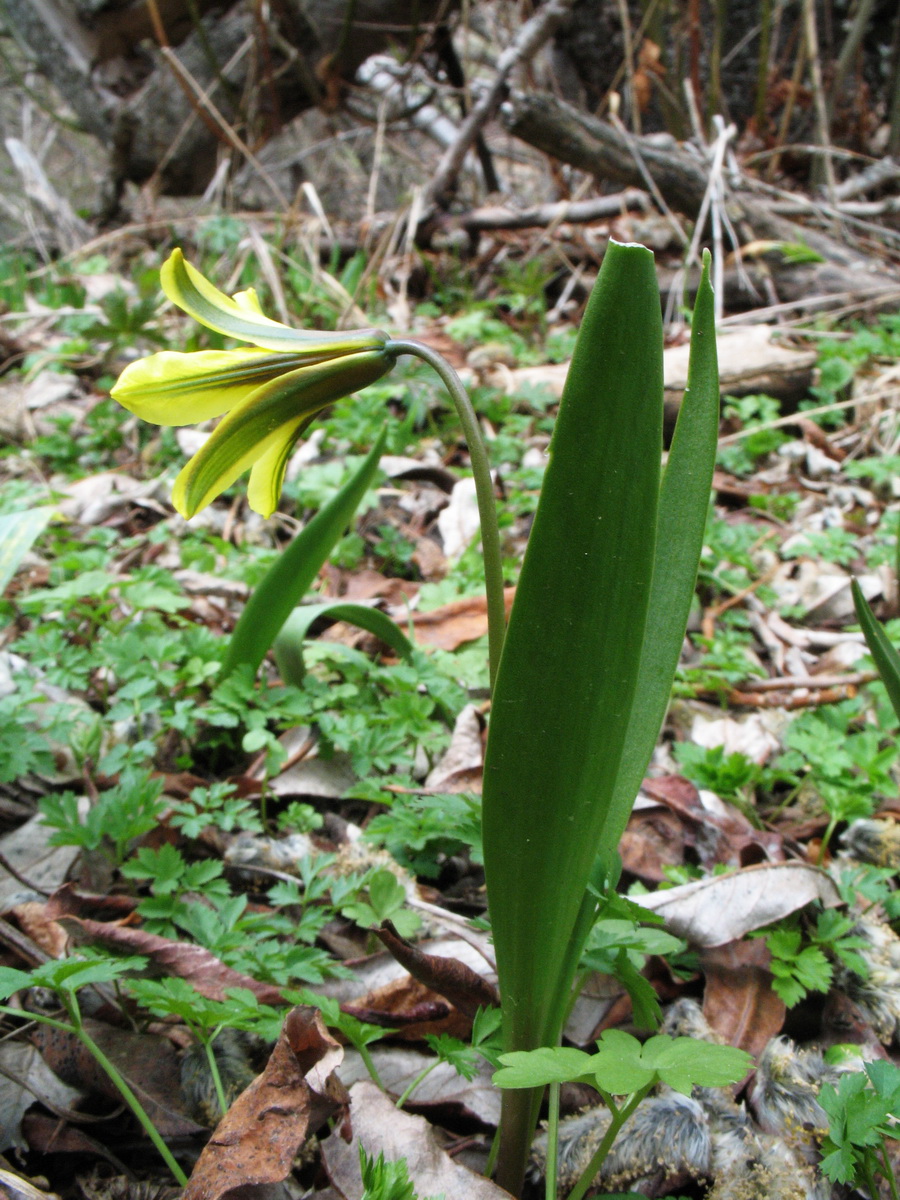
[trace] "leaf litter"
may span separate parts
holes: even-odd
[[[184,979],[213,1001],[238,986],[286,1013],[276,1042],[244,1034],[252,1082],[209,1135],[184,1106],[182,1071],[192,1038],[176,1019],[148,1020],[128,998],[101,984],[83,991],[89,1025],[192,1171],[190,1195],[215,1200],[240,1187],[302,1180],[310,1195],[361,1196],[358,1149],[406,1159],[420,1196],[504,1195],[459,1162],[482,1168],[498,1110],[485,1059],[471,1081],[441,1061],[399,1111],[393,1102],[434,1060],[425,1036],[468,1037],[474,1012],[495,1000],[489,946],[468,921],[484,914],[476,843],[462,817],[480,792],[485,720],[484,677],[474,665],[487,626],[462,457],[451,432],[393,446],[381,484],[341,552],[322,572],[319,597],[373,601],[448,669],[419,688],[457,689],[434,728],[408,721],[410,748],[361,744],[361,724],[335,722],[326,703],[293,710],[270,669],[264,695],[283,707],[254,707],[251,726],[240,724],[249,691],[214,700],[212,656],[199,640],[163,687],[185,703],[167,708],[139,685],[125,655],[79,665],[75,651],[139,625],[144,639],[187,627],[226,633],[276,548],[329,492],[328,471],[372,436],[344,422],[319,433],[288,495],[288,515],[265,525],[228,498],[189,527],[172,515],[158,465],[176,461],[170,448],[116,432],[90,368],[36,374],[18,408],[2,470],[4,514],[53,508],[49,529],[18,549],[7,585],[2,651],[11,658],[11,697],[27,697],[16,715],[19,754],[0,760],[0,852],[14,873],[2,880],[3,964],[23,969],[63,953],[138,952],[157,976]],[[683,1130],[678,1170],[662,1172],[645,1135],[622,1142],[608,1182],[658,1195],[706,1177],[726,1196],[728,1170],[716,1156],[726,1114],[773,1178],[819,1186],[783,1111],[792,1079],[831,1078],[800,1044],[847,1036],[872,1054],[895,1054],[900,1017],[900,957],[889,925],[897,851],[896,759],[878,729],[887,712],[854,624],[849,578],[856,576],[882,620],[898,616],[896,476],[880,465],[896,455],[895,370],[876,355],[852,382],[858,406],[847,424],[825,428],[791,410],[800,387],[827,401],[811,372],[819,343],[773,339],[771,328],[751,326],[723,339],[725,434],[698,595],[667,728],[622,845],[626,884],[686,945],[681,960],[638,957],[672,1021],[693,1020],[692,1032],[751,1050],[760,1067],[744,1098],[653,1099],[635,1125]],[[26,1174],[46,1162],[51,1189],[91,1197],[85,1175],[73,1186],[70,1163],[106,1159],[154,1177],[146,1141],[121,1111],[109,1082],[73,1040],[43,1029],[12,1043],[4,1125]],[[123,840],[125,851],[175,849],[187,870],[205,863],[192,886],[131,883],[93,847],[60,841],[60,827],[33,815],[37,800],[71,787],[81,815],[115,784],[140,741],[164,788],[151,827]],[[485,399],[511,560],[521,556],[546,455],[548,394],[562,375],[557,365],[497,372],[510,398]],[[849,912],[876,969],[867,982],[835,957],[819,1011],[787,1006],[774,988],[769,939],[747,937],[778,922],[807,936],[813,912]],[[348,708],[363,691],[361,656],[392,672],[398,664],[369,634],[315,627],[303,650],[308,672],[346,692]],[[632,1021],[630,999],[608,974],[588,976],[566,1033],[579,1046]],[[564,1156],[582,1157],[602,1126],[602,1109],[564,1130]],[[793,394],[767,422],[752,387],[790,377]],[[298,985],[340,1006],[329,1034],[316,1007],[287,1007]],[[368,884],[385,869],[397,880],[398,908],[376,912]],[[226,807],[243,799],[270,806],[256,833]],[[388,1094],[369,1081],[358,1028],[379,1031],[369,1055]],[[415,913],[420,927],[403,938],[390,932],[391,912]],[[667,399],[677,396],[680,346],[667,351]],[[214,784],[234,785],[219,806],[189,797]],[[92,570],[92,585],[53,597],[49,589]],[[29,455],[44,463],[52,493],[31,483]],[[244,952],[257,937],[270,949],[268,960]],[[702,1004],[690,1018],[675,1014],[685,997]],[[22,662],[37,681],[37,701],[22,682]],[[191,803],[204,818],[179,825]],[[585,1099],[572,1087],[569,1109]]]

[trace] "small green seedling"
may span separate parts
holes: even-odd
[[[620,1129],[647,1094],[660,1082],[688,1096],[694,1086],[720,1088],[740,1080],[753,1065],[749,1055],[742,1050],[685,1037],[653,1036],[642,1045],[635,1037],[617,1029],[603,1032],[595,1055],[570,1047],[544,1047],[531,1051],[508,1053],[500,1056],[501,1067],[493,1076],[495,1084],[506,1089],[529,1089],[550,1086],[550,1117],[548,1141],[547,1199],[556,1197],[556,1165],[560,1083],[576,1081],[595,1087],[613,1116],[608,1130],[567,1200],[580,1200],[592,1184]],[[615,1097],[624,1097],[617,1104]]]
[[[58,1020],[36,1012],[0,1005],[0,1012],[10,1016],[32,1020],[76,1037],[94,1058],[112,1082],[144,1129],[179,1184],[183,1187],[187,1185],[187,1178],[127,1082],[86,1030],[77,996],[79,989],[90,985],[116,982],[131,972],[145,968],[147,961],[144,957],[134,956],[120,959],[67,959],[50,961],[28,972],[0,966],[0,998],[6,999],[17,992],[36,987],[48,988],[57,994],[69,1020]]]
[[[215,1089],[221,1116],[228,1110],[230,1097],[226,1094],[213,1048],[214,1041],[223,1029],[228,1028],[254,1033],[271,1043],[277,1039],[281,1030],[284,1012],[271,1006],[261,1004],[253,992],[244,988],[225,989],[226,1000],[218,1001],[205,997],[183,978],[169,978],[161,980],[140,979],[129,981],[129,990],[142,1007],[159,1017],[177,1016],[186,1025],[205,1052]]]
[[[316,1006],[322,1014],[323,1020],[328,1027],[336,1030],[352,1044],[359,1054],[373,1082],[384,1092],[385,1089],[368,1048],[373,1043],[397,1031],[395,1029],[372,1025],[343,1012],[338,1000],[311,992],[307,988],[296,992],[287,991],[283,994],[294,1003]]]
[[[367,886],[368,902],[357,899],[342,908],[342,915],[355,922],[364,928],[370,929],[380,926],[385,920],[391,920],[401,937],[411,937],[422,924],[418,915],[405,909],[406,892],[394,873],[387,869],[377,869],[370,877]]]
[[[436,1056],[412,1081],[397,1100],[397,1107],[401,1109],[413,1093],[434,1069],[443,1062],[448,1063],[460,1075],[471,1082],[477,1073],[479,1056],[495,1067],[499,1064],[501,1011],[496,1008],[479,1008],[473,1021],[471,1045],[467,1046],[463,1041],[446,1034],[425,1036],[425,1041]]]
[[[360,1145],[360,1164],[364,1190],[361,1200],[420,1200],[409,1177],[406,1159],[384,1160],[383,1151],[379,1153],[378,1158],[370,1157]]]
[[[148,772],[128,770],[114,787],[103,793],[82,818],[79,798],[74,792],[68,791],[43,797],[39,806],[44,823],[56,830],[49,839],[51,845],[74,845],[88,851],[99,850],[117,866],[123,863],[134,840],[156,827],[160,818],[163,780],[152,778]]]
[[[773,977],[773,989],[789,1008],[796,1007],[810,992],[827,993],[832,983],[834,971],[831,959],[836,957],[851,971],[864,978],[868,975],[867,962],[856,952],[867,944],[864,938],[853,935],[854,919],[847,915],[828,909],[817,913],[815,927],[802,927],[798,916],[789,917],[769,929],[752,933],[750,937],[763,937],[771,956],[770,970]]]
[[[885,1139],[896,1140],[900,1115],[900,1068],[885,1059],[864,1064],[864,1072],[850,1072],[841,1076],[836,1088],[828,1082],[822,1085],[817,1099],[829,1118],[829,1131],[822,1144],[823,1157],[819,1169],[832,1182],[852,1185],[864,1189],[873,1197],[881,1194],[876,1177],[881,1176],[887,1183],[893,1200],[898,1200],[898,1188]]]

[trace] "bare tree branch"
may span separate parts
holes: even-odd
[[[569,15],[575,0],[550,0],[521,29],[511,45],[503,52],[498,60],[495,79],[489,88],[474,106],[462,125],[455,143],[446,151],[424,194],[425,209],[442,201],[462,167],[465,157],[483,128],[496,112],[506,95],[509,76],[519,64],[529,61],[552,36]]]

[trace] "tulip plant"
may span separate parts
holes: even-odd
[[[250,344],[248,349],[157,354],[128,366],[112,393],[126,407],[149,422],[181,424],[227,414],[177,479],[172,501],[189,518],[251,467],[248,503],[265,516],[275,509],[291,449],[316,415],[334,401],[384,376],[399,355],[414,354],[432,364],[450,391],[468,441],[482,524],[493,692],[483,791],[485,869],[502,1004],[504,1052],[521,1052],[559,1045],[579,959],[597,911],[596,880],[616,878],[617,847],[662,724],[686,626],[705,526],[718,428],[718,385],[708,256],[693,315],[689,383],[666,464],[662,467],[662,322],[653,255],[642,247],[610,243],[589,302],[559,409],[545,479],[512,610],[505,630],[500,551],[488,460],[470,403],[450,366],[427,347],[370,329],[328,334],[296,331],[263,315],[252,290],[227,298],[175,252],[162,270],[162,284],[170,299],[206,326]],[[246,661],[255,667],[350,517],[377,465],[377,446],[355,481],[299,535],[250,602],[246,615],[264,589],[251,622],[241,622],[233,637],[225,667]],[[520,1085],[504,1091],[497,1179],[510,1193],[519,1194],[542,1089]],[[297,544],[325,516],[330,531]]]

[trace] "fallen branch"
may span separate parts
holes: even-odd
[[[709,179],[701,162],[670,138],[651,137],[637,138],[618,127],[582,112],[547,93],[523,94],[515,93],[502,108],[503,123],[510,133],[545,153],[594,175],[598,180],[613,181],[626,186],[640,186],[644,182],[635,162],[635,147],[639,147],[640,160],[669,204],[696,219],[700,214]],[[884,277],[884,266],[879,262],[878,273],[861,269],[862,252],[818,230],[796,224],[772,213],[768,206],[743,190],[731,194],[727,210],[736,227],[743,221],[753,229],[754,235],[786,243],[803,244],[827,261],[801,264],[805,294],[841,291],[877,293],[887,291],[891,285]]]

